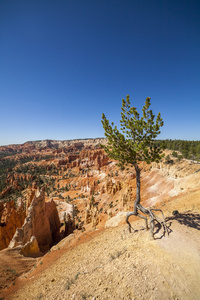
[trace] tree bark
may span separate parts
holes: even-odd
[[[136,199],[134,203],[134,213],[135,215],[139,214],[137,212],[137,205],[140,204],[140,172],[141,170],[137,164],[134,164],[135,169],[136,173]]]

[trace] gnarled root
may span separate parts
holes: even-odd
[[[126,222],[128,225],[129,231],[130,233],[132,228],[134,231],[134,229],[130,223],[129,221],[129,217],[133,215],[137,216],[144,219],[145,221],[146,228],[148,231],[148,226],[147,217],[142,215],[138,213],[139,211],[148,216],[149,216],[150,220],[150,229],[151,237],[154,238],[154,233],[155,221],[156,221],[163,227],[164,233],[164,234],[166,233],[169,235],[166,224],[165,218],[163,213],[162,210],[158,209],[148,209],[139,204],[137,204],[134,210],[135,211],[128,212],[126,216]],[[154,211],[160,211],[163,219],[160,218],[156,215],[155,215]]]

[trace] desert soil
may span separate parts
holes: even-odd
[[[156,227],[155,240],[151,240],[149,232],[145,230],[143,220],[131,220],[135,231],[129,234],[126,223],[117,227],[79,233],[70,236],[64,239],[42,258],[37,259],[26,259],[33,264],[38,264],[30,272],[21,276],[10,284],[10,288],[3,289],[1,297],[5,299],[78,299],[153,299],[193,299],[200,299],[200,209],[199,205],[200,191],[195,191],[186,195],[175,198],[166,207],[162,207],[168,219],[169,236],[163,236],[162,228]],[[13,260],[7,269],[15,269],[17,273],[19,266],[15,265],[11,268]],[[172,211],[178,207],[179,215],[173,216]],[[3,262],[3,255],[0,260]],[[5,256],[7,252],[3,252]]]

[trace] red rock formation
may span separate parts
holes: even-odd
[[[64,235],[67,236],[72,233],[73,233],[73,232],[75,229],[75,219],[68,213],[64,219],[65,231]]]
[[[95,205],[93,197],[92,198],[87,204],[86,202],[85,211],[85,224],[87,224],[92,223],[92,227],[95,229],[99,222],[99,212],[98,207],[99,206]]]
[[[120,181],[116,181],[111,179],[112,180],[108,180],[106,183],[106,190],[108,194],[116,195],[114,194],[122,189],[122,185]]]
[[[9,187],[5,187],[0,195],[2,199],[3,198],[6,197],[10,192],[12,190],[12,186],[7,186]]]
[[[80,158],[81,162],[80,166],[85,167],[87,167],[92,166],[97,168],[98,169],[103,166],[108,164],[108,157],[105,153],[103,149],[100,149],[96,150],[82,150],[80,153]]]
[[[64,165],[68,168],[70,168],[79,167],[81,171],[81,169],[85,169],[91,167],[92,167],[99,170],[101,167],[108,164],[108,157],[102,149],[95,150],[87,149],[88,150],[83,150],[79,153],[81,154],[72,154],[68,155],[65,157],[57,160],[57,165],[59,166]]]
[[[2,203],[1,201],[0,217],[1,215],[0,224],[0,251],[8,246],[17,228],[17,227],[21,227],[24,221],[25,217],[25,212],[22,206],[17,209],[15,207],[14,200],[4,204],[2,210]]]
[[[26,257],[38,257],[42,255],[42,254],[40,250],[38,245],[37,240],[34,236],[32,236],[30,241],[28,242],[23,246],[22,247],[20,251],[20,255],[21,254]]]
[[[35,195],[36,190],[36,186],[35,188],[33,187],[31,187],[33,188],[29,187],[27,192],[26,201],[26,214],[28,213],[28,209]]]
[[[16,185],[16,181],[17,183],[18,186],[19,181],[27,181],[31,180],[30,181],[34,180],[35,176],[32,175],[27,173],[28,174],[21,173],[17,173],[17,172],[13,174],[9,174],[6,179],[6,184],[8,185],[12,185],[12,186]]]
[[[127,187],[121,198],[122,204],[125,209],[128,210],[130,209],[130,205],[133,205],[133,187],[131,186],[127,186]]]
[[[2,201],[0,201],[0,220],[1,222],[1,218],[4,210],[4,202]]]
[[[60,223],[57,210],[54,202],[52,201],[48,203],[45,203],[45,193],[44,188],[41,190],[38,189],[35,193],[34,197],[28,209],[28,213],[24,223],[22,227],[16,231],[15,235],[10,243],[9,247],[14,247],[18,245],[24,245],[31,240],[33,235],[37,240],[38,245],[41,251],[45,252],[52,246],[54,237],[60,228]]]
[[[50,229],[53,241],[56,240],[57,240],[59,234],[60,228],[60,221],[58,213],[55,202],[54,203],[53,199],[50,201],[45,203],[45,211],[48,221],[49,219]]]

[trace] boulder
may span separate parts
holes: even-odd
[[[42,254],[38,245],[37,239],[33,236],[32,236],[30,240],[31,241],[29,241],[23,246],[22,247],[20,251],[20,255],[21,254],[26,257],[38,257],[42,255]]]

